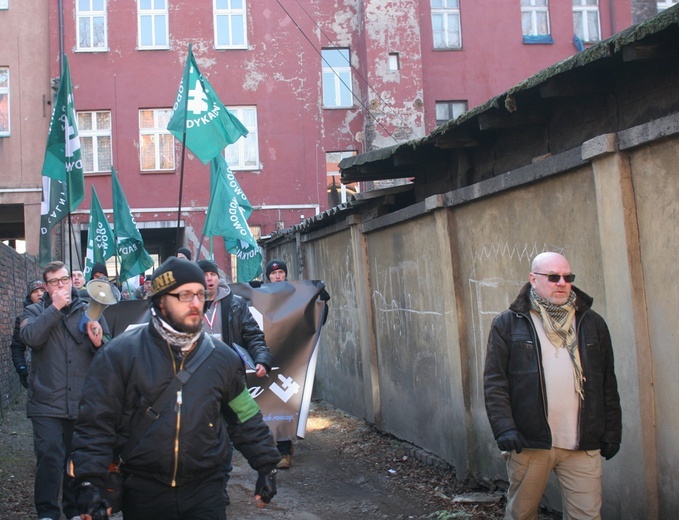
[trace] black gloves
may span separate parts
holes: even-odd
[[[255,495],[261,497],[262,502],[268,504],[276,494],[276,481],[277,469],[274,469],[268,473],[259,475],[255,489]]]
[[[28,370],[26,366],[22,366],[17,369],[17,370],[22,386],[27,389],[28,387]]]
[[[612,443],[602,442],[600,448],[601,455],[607,460],[609,460],[615,456],[618,452],[620,448],[620,443]]]
[[[100,491],[98,487],[89,482],[82,482],[78,490],[78,497],[77,502],[79,513],[84,514],[91,515],[94,520],[100,520],[108,519],[107,508],[110,507],[107,501],[103,499]]]
[[[522,452],[523,446],[525,442],[522,436],[518,430],[514,429],[511,429],[504,432],[497,437],[496,441],[498,446],[500,450],[505,451],[510,451],[515,450],[517,454]]]

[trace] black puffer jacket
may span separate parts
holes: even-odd
[[[125,472],[154,478],[168,485],[181,485],[218,470],[221,466],[229,448],[229,438],[248,461],[251,467],[260,473],[266,473],[273,469],[280,459],[273,437],[258,408],[245,386],[242,362],[236,353],[219,340],[213,339],[215,348],[183,387],[181,407],[172,400],[149,427],[128,456],[123,467]],[[82,397],[80,414],[76,425],[72,458],[76,478],[101,484],[115,451],[119,454],[130,435],[134,416],[152,404],[182,368],[182,356],[176,347],[171,347],[158,333],[151,324],[120,334],[104,347],[94,360],[86,381],[88,392]],[[195,356],[195,348],[183,361],[188,366]],[[175,456],[175,440],[179,449]]]
[[[484,390],[486,410],[495,437],[510,429],[519,429],[525,441],[525,448],[550,449],[553,441],[547,419],[547,404],[540,345],[530,315],[529,284],[526,284],[508,310],[494,318],[488,341],[484,375]],[[621,410],[614,367],[613,353],[609,331],[603,318],[591,309],[592,298],[573,286],[576,297],[576,327],[578,338],[578,346],[584,377],[584,399],[581,403],[579,423],[579,450],[590,450],[599,449],[602,442],[617,444],[621,443]]]
[[[44,416],[74,419],[78,416],[78,405],[83,389],[83,383],[91,362],[98,349],[94,347],[87,334],[80,331],[78,327],[81,319],[87,308],[87,303],[78,296],[78,291],[73,288],[71,294],[71,303],[59,311],[53,306],[50,294],[46,291],[40,302],[29,305],[21,316],[21,338],[32,350],[32,364],[28,380],[27,416],[31,417],[36,416]],[[109,336],[109,330],[103,315],[99,320],[105,337]]]

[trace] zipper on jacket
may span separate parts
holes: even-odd
[[[527,320],[533,334],[534,347],[537,360],[537,367],[542,390],[541,394],[541,398],[543,405],[543,414],[549,428],[548,417],[548,413],[546,399],[546,388],[540,352],[540,345],[536,329],[529,312],[528,314],[518,313],[517,311],[517,316],[521,316],[522,318]],[[551,428],[550,430],[550,447],[551,445]]]
[[[171,487],[176,487],[176,478],[178,470],[179,444],[179,435],[181,423],[181,407],[183,399],[181,387],[177,394],[176,404],[174,409],[177,415],[176,418],[176,427],[174,443],[174,465],[171,483]],[[177,371],[174,358],[171,347],[168,342],[168,347],[170,354],[175,377],[176,377]],[[184,362],[184,358],[182,358],[179,369],[182,370]]]

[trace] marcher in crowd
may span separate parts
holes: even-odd
[[[73,270],[71,276],[72,280],[72,284],[75,289],[79,291],[85,286],[86,281],[83,274],[82,270]]]
[[[102,261],[94,264],[92,268],[91,279],[103,279],[107,281],[109,280],[109,277],[106,265]]]
[[[191,252],[188,248],[184,247],[180,247],[177,251],[177,257],[186,259],[190,261],[192,260],[192,256]]]
[[[81,489],[80,502],[84,520],[89,520],[102,503],[101,489],[114,452],[130,449],[122,468],[126,479],[122,510],[125,520],[162,519],[166,520],[225,519],[224,487],[222,466],[231,440],[259,475],[255,489],[255,499],[267,503],[275,494],[275,467],[280,458],[271,434],[246,386],[243,364],[238,355],[221,341],[202,332],[203,306],[208,297],[204,273],[197,264],[170,256],[153,274],[152,315],[149,323],[114,338],[95,359],[87,379],[89,391],[83,397],[74,440],[73,470]],[[124,446],[138,423],[134,420],[157,399],[179,371],[195,367],[195,372],[165,407],[156,410],[157,416],[131,447]],[[201,363],[202,356],[208,352],[208,357]]]
[[[559,253],[547,252],[535,256],[527,283],[509,308],[494,319],[489,335],[484,374],[484,388],[486,411],[499,449],[505,452],[509,482],[505,519],[536,519],[539,505],[550,474],[554,472],[561,487],[565,518],[599,519],[602,503],[602,456],[608,461],[619,451],[621,440],[621,410],[614,367],[614,358],[610,335],[604,319],[591,308],[593,299],[572,284],[575,278],[568,260]]]
[[[265,267],[265,276],[267,280],[274,283],[287,281],[288,269],[284,261],[275,259],[267,263]],[[287,469],[291,468],[291,459],[294,452],[294,448],[292,440],[277,440],[277,448],[281,454],[282,458],[277,467],[280,469]],[[328,300],[331,298],[324,288],[319,296],[325,303],[325,310],[323,324],[326,323],[328,311]]]
[[[152,275],[147,275],[144,280],[144,283],[139,287],[137,289],[134,294],[134,298],[138,300],[144,300],[149,298],[152,292]]]
[[[47,291],[39,302],[29,305],[21,316],[21,339],[31,350],[32,361],[28,379],[27,415],[32,420],[36,458],[35,481],[35,504],[39,518],[45,520],[59,520],[62,511],[68,519],[79,519],[75,491],[70,478],[65,473],[65,463],[70,451],[74,426],[86,373],[95,354],[108,336],[108,329],[103,316],[99,321],[88,321],[85,334],[79,330],[79,323],[88,306],[72,285],[68,269],[63,262],[51,262],[46,265],[43,272],[43,278]],[[60,490],[62,495],[61,508],[59,500]]]
[[[29,372],[26,354],[26,346],[21,337],[20,333],[21,313],[16,317],[10,349],[13,365],[23,387],[28,389],[28,374]],[[36,280],[28,283],[27,294],[23,304],[24,309],[30,305],[39,302],[45,292],[45,286],[43,280]]]
[[[218,266],[210,260],[202,259],[197,262],[198,267],[204,272],[205,282],[210,297],[205,303],[202,329],[207,333],[231,346],[235,343],[244,348],[251,356],[254,363],[256,377],[264,378],[272,368],[273,357],[266,344],[264,334],[251,313],[246,301],[241,297],[233,294],[225,280],[219,276]],[[231,502],[226,490],[232,469],[233,446],[231,447],[225,461],[224,468],[224,491],[227,505]]]

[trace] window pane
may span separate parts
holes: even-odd
[[[155,170],[155,149],[154,136],[142,135],[140,139],[140,146],[141,168],[143,170]]]
[[[159,136],[160,140],[160,151],[161,155],[160,160],[160,169],[174,169],[174,137],[170,134],[162,134]]]
[[[146,10],[151,9],[152,6],[151,1],[152,0],[140,0],[140,9]]]
[[[89,11],[90,9],[90,1],[88,0],[79,0],[78,5],[78,9],[81,11]]]
[[[243,0],[232,0],[231,3],[231,8],[234,9],[242,9],[243,7]]]
[[[239,15],[232,15],[232,38],[231,45],[241,45],[244,43],[243,24],[243,17]]]
[[[79,20],[79,47],[84,48],[91,47],[90,34],[91,22],[89,17],[81,17]]]
[[[216,16],[217,30],[217,45],[230,45],[229,20],[228,16]]]
[[[149,110],[140,110],[140,128],[154,128],[153,111]]]
[[[0,88],[6,88],[8,87],[9,77],[9,70],[7,69],[0,69]]]
[[[112,161],[111,152],[112,154],[111,140],[110,136],[102,136],[97,139],[98,145],[98,171],[104,171],[102,172],[110,171],[112,165]]]
[[[105,10],[104,9],[104,0],[92,0],[92,10],[101,11]]]
[[[97,117],[97,128],[101,130],[106,129],[111,129],[111,112],[97,112],[96,119]]]
[[[90,130],[92,129],[92,120],[90,112],[78,112],[77,115],[78,124],[78,128],[80,132]]]
[[[165,26],[165,15],[157,15],[154,17],[155,21],[155,35],[156,41],[153,43],[156,45],[167,45],[166,33]]]
[[[93,47],[104,47],[106,42],[105,41],[105,24],[104,17],[94,17],[93,20],[94,25],[93,30]]]
[[[153,44],[152,37],[152,27],[151,23],[152,21],[150,16],[142,16],[140,21],[141,27],[141,46],[149,46]]]
[[[93,148],[93,138],[80,136],[81,157],[83,164],[83,171],[86,173],[90,173],[94,171]]]
[[[598,12],[592,11],[587,13],[588,25],[589,41],[600,41],[599,26],[599,21]]]

